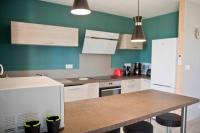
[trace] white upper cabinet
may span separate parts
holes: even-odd
[[[129,34],[122,34],[124,35],[120,35],[120,37],[118,45],[118,49],[129,49],[142,50],[143,48],[143,43],[135,43],[131,42],[131,35]]]
[[[12,44],[29,45],[34,45],[53,46],[61,46],[74,47],[78,47],[78,29],[76,28],[70,28],[66,27],[54,26],[38,24],[26,23],[22,22],[18,22],[12,21],[11,24],[11,40]]]

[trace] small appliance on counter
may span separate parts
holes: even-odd
[[[117,69],[114,69],[113,75],[119,77],[123,76],[123,70],[119,68],[115,68]]]
[[[141,71],[142,75],[145,75],[150,77],[151,71],[151,64],[149,63],[140,63],[142,64],[142,68]]]
[[[123,67],[124,72],[124,76],[131,76],[131,63],[125,63]]]
[[[135,64],[134,62],[133,70],[133,74],[136,75],[141,75],[142,73],[142,64],[138,62],[136,62]]]
[[[151,77],[151,69],[149,68],[146,72],[146,76]]]

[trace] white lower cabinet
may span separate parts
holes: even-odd
[[[99,96],[99,83],[91,83],[87,84],[88,88],[87,99],[94,98],[98,98]]]
[[[141,90],[140,89],[140,79],[133,79],[129,80],[122,80],[121,83],[121,92],[122,94],[125,93],[133,92]]]
[[[149,79],[141,79],[141,84],[140,89],[143,90],[151,89],[151,80]]]
[[[87,84],[74,86],[69,86],[64,88],[64,101],[66,102],[70,102],[79,100],[83,100],[93,98],[97,98],[99,95],[99,83],[91,83]]]
[[[99,83],[88,83],[88,84],[73,86],[69,86],[64,88],[64,101],[66,102],[70,102],[75,101],[88,99],[95,98],[99,97]],[[137,91],[142,90],[150,89],[150,80],[148,79],[132,79],[128,80],[122,80],[121,83],[121,93],[128,93]]]
[[[128,93],[137,91],[142,90],[150,89],[150,79],[131,79],[129,80],[122,80],[121,83],[121,90],[122,94],[124,93]]]

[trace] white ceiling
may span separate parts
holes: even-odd
[[[137,0],[88,0],[89,5],[92,11],[93,10],[111,14],[128,17],[132,18],[132,17],[137,15]],[[148,18],[165,14],[173,12],[178,11],[178,6],[179,0],[140,0],[140,13],[144,18]],[[55,3],[59,4],[72,6],[73,2],[73,0],[41,0],[43,1]],[[198,1],[200,0],[196,0]]]

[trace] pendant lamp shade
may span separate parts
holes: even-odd
[[[140,12],[139,7],[139,0],[138,1],[138,16],[137,16],[134,18],[135,22],[135,27],[134,31],[132,35],[131,42],[146,42],[145,36],[142,25],[142,16],[139,15],[139,10]]]
[[[132,35],[131,42],[145,42],[146,41],[144,32],[142,26],[142,16],[138,16],[136,17],[135,18],[135,27],[134,31]]]
[[[88,4],[87,0],[74,0],[73,7],[71,11],[72,14],[77,15],[87,15],[91,13],[91,11]]]

